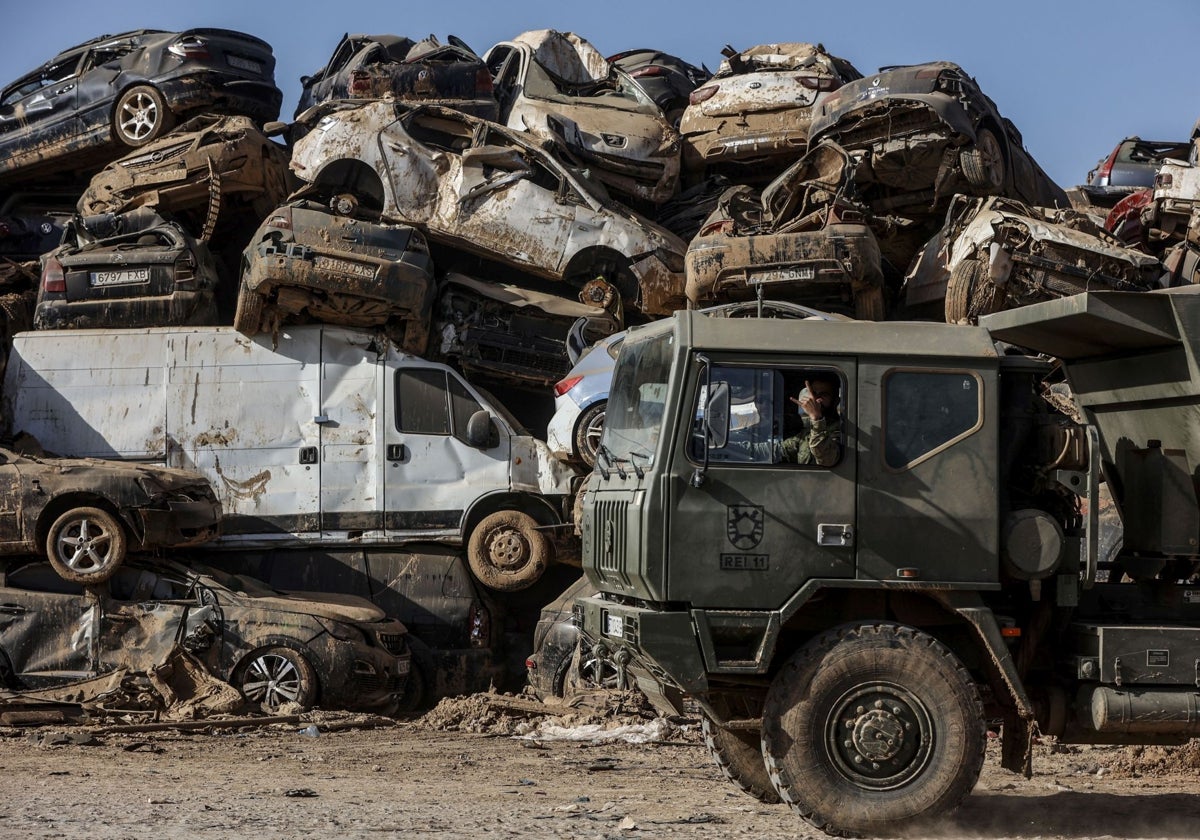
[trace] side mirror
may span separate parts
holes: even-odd
[[[494,423],[489,412],[481,409],[471,415],[467,423],[466,436],[467,445],[473,448],[482,449],[488,448],[493,437]]]
[[[708,449],[720,449],[725,447],[728,441],[730,418],[730,390],[728,382],[720,381],[713,386],[705,407],[704,422]]]

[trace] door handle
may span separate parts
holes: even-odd
[[[847,547],[853,545],[853,530],[851,524],[838,524],[820,523],[818,529],[817,542],[819,546]]]
[[[396,462],[405,460],[407,456],[407,452],[406,447],[402,444],[388,444],[386,448],[386,460]]]
[[[61,95],[69,92],[74,89],[74,84],[69,84],[57,89],[55,92],[56,95]]]

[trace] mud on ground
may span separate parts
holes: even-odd
[[[733,788],[720,774],[703,747],[697,721],[659,721],[637,713],[613,716],[585,709],[559,709],[561,717],[530,713],[529,699],[500,700],[478,695],[442,703],[422,719],[400,722],[363,716],[317,714],[289,724],[186,732],[114,733],[99,727],[0,728],[0,769],[9,792],[0,802],[0,837],[340,837],[539,838],[820,837],[782,806],[764,806]],[[1039,745],[1030,781],[999,769],[997,744],[992,744],[980,784],[955,815],[923,830],[918,836],[945,838],[1200,838],[1200,741],[1183,748],[1103,748]],[[644,738],[648,743],[595,739]]]

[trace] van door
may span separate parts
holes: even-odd
[[[475,500],[490,493],[509,491],[510,430],[501,418],[491,417],[496,433],[484,448],[473,448],[467,444],[467,422],[473,414],[483,409],[483,400],[464,380],[445,366],[405,362],[387,375],[384,439],[386,444],[384,476],[385,494],[385,527],[390,540],[438,537],[461,538],[463,516]]]

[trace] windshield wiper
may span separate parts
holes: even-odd
[[[596,469],[600,471],[603,479],[607,480],[609,477],[609,472],[605,465],[601,463],[601,458],[607,461],[611,464],[611,459],[610,454],[604,445],[600,444],[597,449],[597,456],[595,464]]]
[[[630,462],[634,470],[636,475],[639,480],[644,479],[645,475],[643,469],[632,458],[641,458],[646,460],[648,464],[651,460],[651,456],[641,452],[631,450],[630,453],[631,458]]]
[[[598,448],[598,453],[604,456],[611,466],[615,469],[622,480],[628,476],[620,466],[620,464],[624,459],[617,458],[606,445],[600,444]]]

